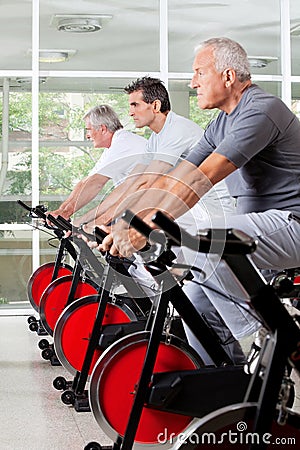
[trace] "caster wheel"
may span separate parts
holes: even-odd
[[[84,449],[85,450],[102,450],[102,448],[100,444],[96,442],[91,442],[85,446]]]
[[[38,346],[41,350],[45,349],[50,347],[50,344],[47,339],[43,339],[39,341]]]
[[[30,331],[35,332],[39,331],[38,330],[38,322],[36,321],[32,321],[29,325],[29,327]]]
[[[33,316],[29,316],[27,319],[28,324],[33,323],[31,322],[35,322],[38,320]]]
[[[46,360],[50,360],[53,357],[54,353],[52,349],[50,348],[45,348],[42,352],[41,354],[42,358]]]
[[[54,388],[58,390],[65,390],[67,386],[67,382],[65,378],[61,376],[59,376],[54,379],[53,384]]]
[[[74,405],[75,401],[75,395],[73,391],[66,391],[62,393],[61,398],[62,402],[67,405]]]

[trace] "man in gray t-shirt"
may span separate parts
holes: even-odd
[[[258,245],[251,258],[258,269],[279,270],[300,266],[300,223],[293,218],[296,213],[300,216],[300,122],[281,100],[262,91],[251,82],[250,68],[246,52],[238,43],[226,38],[214,38],[202,43],[197,50],[193,66],[194,74],[191,85],[197,90],[198,105],[202,109],[221,109],[220,115],[208,128],[190,156],[171,172],[169,177],[162,176],[154,186],[154,190],[146,193],[132,206],[133,210],[152,226],[151,218],[157,209],[167,212],[175,218],[182,214],[182,205],[193,206],[210,188],[225,178],[231,194],[236,197],[240,214],[227,217],[226,221],[217,219],[209,223],[201,221],[198,228],[232,228],[239,229],[257,239]],[[199,267],[205,267],[206,279],[197,283],[199,277],[196,272],[194,280],[186,286],[186,292],[197,308],[201,312],[213,304],[235,337],[239,339],[254,332],[261,325],[238,304],[238,299],[244,300],[248,297],[226,265],[210,256],[199,254],[196,259]],[[109,250],[113,254],[130,255],[132,248],[142,248],[145,242],[143,237],[130,231],[125,234],[126,226],[121,222],[114,228],[114,244],[104,242],[101,250]],[[217,316],[213,327],[222,331],[224,325]],[[156,202],[155,192],[160,188],[165,191]],[[235,298],[234,304],[229,298]]]
[[[300,213],[300,162],[299,158],[300,144],[300,128],[298,119],[279,98],[264,92],[257,86],[252,84],[245,91],[240,101],[233,111],[229,115],[222,111],[215,121],[206,129],[204,138],[198,144],[186,159],[199,167],[208,155],[214,152],[224,156],[239,169],[226,178],[226,183],[232,196],[237,199],[237,212],[243,213],[264,211],[268,209],[275,209],[286,210]]]

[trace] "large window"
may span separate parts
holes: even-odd
[[[142,2],[127,0],[103,0],[50,2],[46,0],[13,0],[0,6],[0,31],[1,43],[0,68],[2,119],[1,123],[0,222],[0,256],[1,260],[0,307],[7,308],[27,305],[26,286],[31,273],[43,263],[55,259],[56,245],[49,245],[50,236],[44,231],[36,230],[37,223],[32,221],[17,203],[18,198],[32,205],[43,204],[52,209],[66,197],[76,182],[88,172],[104,149],[93,149],[85,139],[82,116],[92,106],[99,103],[109,103],[116,111],[127,129],[133,129],[133,124],[128,114],[128,100],[123,88],[133,79],[146,74],[161,77],[169,89],[173,110],[196,121],[205,127],[216,111],[199,112],[190,84],[194,47],[201,41],[212,36],[227,36],[239,41],[247,50],[251,63],[254,82],[283,99],[300,117],[300,55],[298,50],[300,38],[300,1],[287,0],[203,2],[195,0],[146,0]],[[142,130],[145,136],[149,137],[149,130]]]

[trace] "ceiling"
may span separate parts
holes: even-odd
[[[61,63],[40,63],[41,76],[45,82],[41,86],[41,90],[82,92],[111,91],[120,89],[136,75],[160,72],[159,51],[159,0],[40,0],[40,49],[71,50],[76,52],[68,61]],[[202,40],[215,36],[227,36],[240,42],[245,48],[250,56],[267,56],[273,58],[266,68],[253,68],[253,75],[281,75],[280,0],[222,0],[218,2],[189,0],[168,0],[168,7],[169,71],[172,75],[169,87],[174,90],[188,90],[187,81],[189,77],[182,75],[191,73],[194,47]],[[1,0],[0,5],[0,85],[3,78],[1,71],[9,71],[11,89],[29,89],[24,71],[31,70],[32,26],[32,9],[31,0]],[[69,16],[76,20],[80,17],[96,19],[99,14],[107,15],[102,21],[101,31],[81,33],[60,31],[56,28],[60,19],[66,20]],[[292,66],[292,74],[300,76],[300,30],[298,36],[291,36]],[[300,0],[290,0],[291,28],[300,25]],[[92,71],[89,75],[76,73],[72,77],[60,76],[60,71],[80,71]],[[94,71],[114,71],[113,79],[110,74],[98,74]],[[278,82],[272,82],[272,88],[278,95]],[[294,96],[300,89],[300,84],[292,86]]]

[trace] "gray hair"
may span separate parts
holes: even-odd
[[[123,128],[123,126],[114,110],[108,105],[99,105],[92,108],[83,116],[83,120],[89,119],[92,126],[95,130],[99,130],[100,126],[104,124],[111,133]]]
[[[201,48],[212,47],[215,60],[215,67],[218,72],[222,72],[228,68],[232,68],[236,72],[238,80],[241,82],[251,79],[250,66],[248,59],[247,54],[243,47],[238,43],[228,38],[221,37],[219,38],[213,38],[203,41],[200,45],[196,47],[195,52],[197,53]]]

